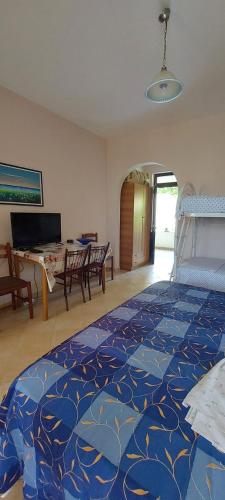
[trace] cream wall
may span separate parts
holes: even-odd
[[[106,242],[106,145],[104,140],[90,133],[19,96],[5,89],[0,86],[0,108],[1,112],[0,127],[0,161],[30,168],[41,170],[43,174],[44,207],[28,207],[12,205],[0,205],[0,242],[11,240],[10,211],[61,212],[62,216],[62,239],[77,237],[84,231],[98,231],[100,241]],[[1,262],[0,274],[4,273]]]
[[[225,114],[221,114],[174,125],[170,127],[162,127],[156,131],[146,127],[128,136],[109,139],[107,147],[108,223],[108,235],[114,250],[116,267],[119,263],[119,242],[120,220],[120,192],[123,181],[128,172],[139,165],[146,165],[152,162],[152,166],[146,167],[149,171],[173,171],[177,178],[179,187],[188,182],[192,182],[198,193],[214,195],[225,195]],[[215,246],[215,239],[210,242],[208,237],[207,242],[209,255],[211,253],[210,244]],[[218,253],[222,252],[224,257],[224,248],[216,241]],[[214,234],[212,228],[212,239]]]

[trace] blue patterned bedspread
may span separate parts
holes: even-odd
[[[161,282],[155,284],[103,317],[81,332],[54,349],[28,368],[13,382],[0,408],[0,493],[5,493],[23,474],[25,499],[50,499],[54,500],[91,499],[135,499],[143,497],[153,500],[219,500],[225,497],[225,455],[219,452],[206,440],[193,433],[185,418],[187,410],[181,404],[187,393],[212,366],[224,357],[225,337],[225,294],[175,283]]]

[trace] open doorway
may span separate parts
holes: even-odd
[[[172,260],[172,256],[174,248],[175,219],[177,198],[178,194],[178,187],[176,178],[172,172],[166,172],[162,173],[158,173],[154,174],[153,183],[153,203],[152,220],[151,233],[150,256],[150,260],[151,264],[154,264],[157,257],[162,256],[162,251],[165,258]]]

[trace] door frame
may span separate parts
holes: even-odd
[[[168,172],[157,173],[153,174],[153,185],[152,206],[152,216],[151,220],[150,237],[150,264],[154,264],[155,258],[155,243],[156,225],[155,227],[156,219],[156,208],[157,190],[158,188],[169,187],[177,187],[178,185],[177,181],[171,182],[164,182],[159,183],[157,182],[158,178],[160,178],[165,177],[170,175],[174,175],[174,173],[170,171]]]

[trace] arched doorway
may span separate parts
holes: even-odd
[[[173,263],[174,232],[175,228],[175,210],[178,190],[177,185],[177,181],[173,173],[161,165],[153,164],[147,164],[138,167],[129,173],[122,184],[121,190],[120,219],[120,268],[130,270],[147,263],[154,264],[156,254],[156,267],[160,267],[162,260],[167,260],[167,266],[171,272]],[[146,200],[143,205],[144,198],[142,193],[148,191],[147,213],[146,211]],[[133,185],[127,185],[130,181]],[[138,186],[142,183],[142,187]]]

